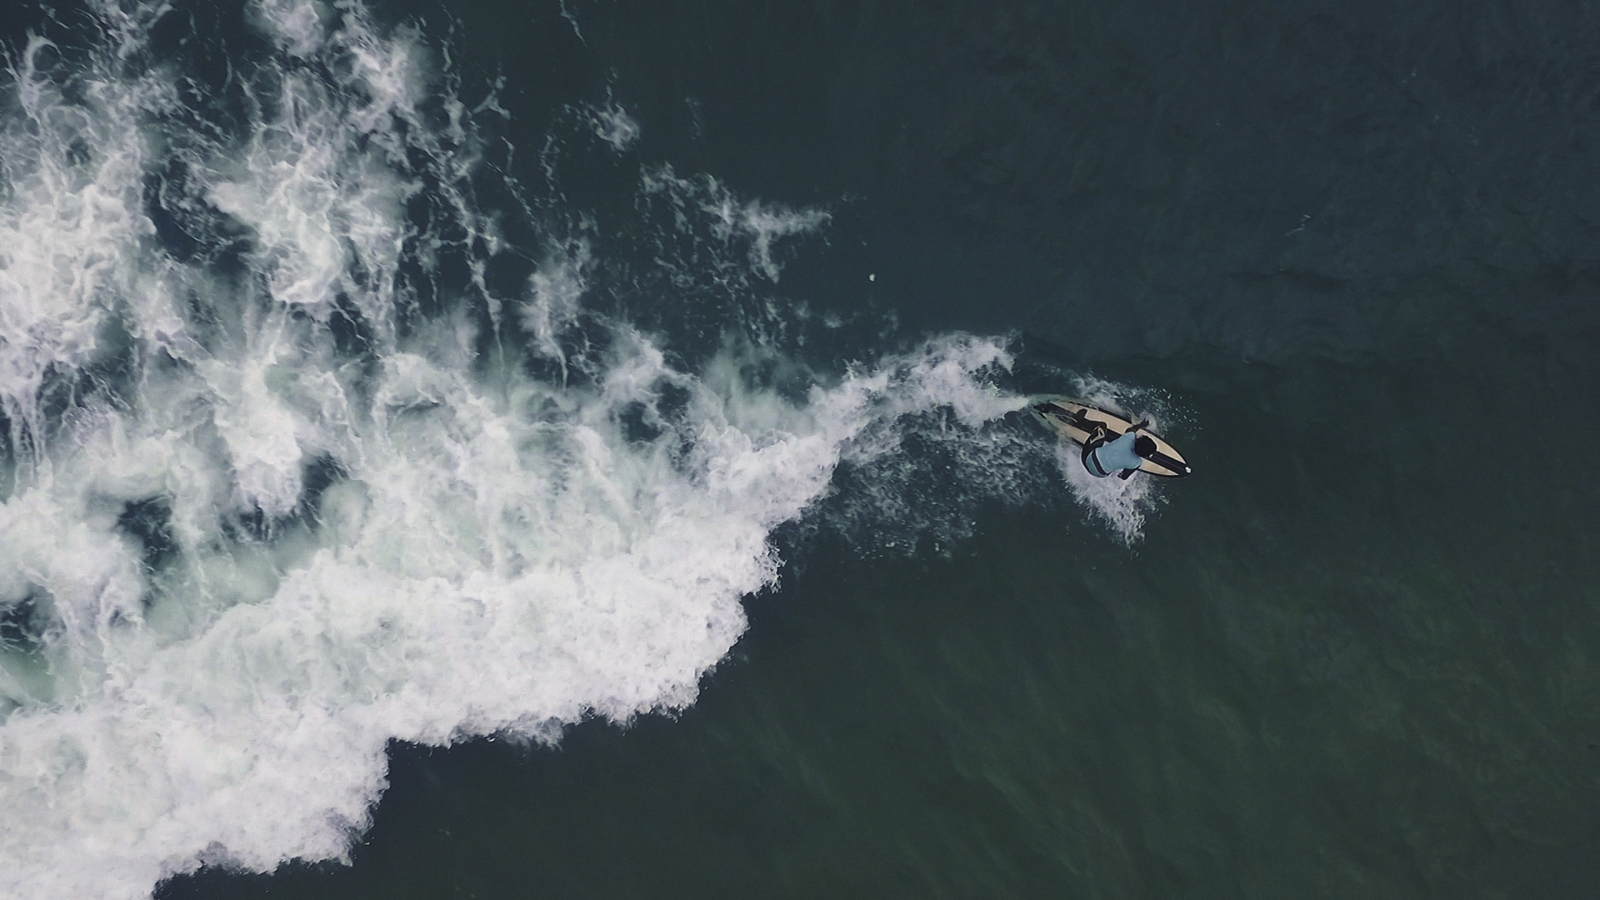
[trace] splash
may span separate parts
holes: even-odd
[[[1063,441],[1057,449],[1056,460],[1057,467],[1073,496],[1110,527],[1126,546],[1131,548],[1142,540],[1146,518],[1163,500],[1156,478],[1139,475],[1125,480],[1116,477],[1096,478],[1085,469],[1081,457],[1081,447]],[[1138,420],[1148,420],[1153,431],[1160,433],[1167,406],[1160,393],[1099,379],[1090,374],[1074,377],[1074,396],[1089,404]]]

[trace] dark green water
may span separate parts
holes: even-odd
[[[1166,486],[1131,548],[1074,498],[1042,453],[1026,459],[1027,497],[965,494],[961,475],[931,469],[919,489],[928,530],[914,552],[873,544],[897,525],[848,514],[873,473],[840,474],[835,494],[773,538],[786,564],[778,587],[746,599],[749,629],[682,714],[572,726],[557,748],[477,739],[446,748],[391,744],[388,787],[349,864],[288,862],[270,876],[212,867],[162,883],[162,900],[245,898],[825,897],[1582,898],[1600,885],[1600,564],[1596,529],[1600,383],[1600,7],[1584,3],[841,3],[567,3],[374,3],[374,15],[450,47],[467,83],[501,77],[513,174],[533,184],[546,137],[572,131],[570,104],[616,101],[640,124],[638,158],[713,176],[745,196],[832,211],[824,239],[788,260],[780,293],[847,322],[803,351],[821,369],[951,331],[1011,335],[1018,392],[1066,392],[1076,372],[1163,392],[1195,476]],[[552,206],[595,217],[618,257],[650,251],[619,223],[635,212],[636,172],[609,156],[573,154]],[[728,323],[615,293],[613,308],[676,337],[690,359]]]

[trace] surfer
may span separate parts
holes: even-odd
[[[1082,447],[1082,463],[1086,471],[1097,478],[1116,474],[1127,480],[1136,470],[1157,477],[1185,477],[1193,471],[1175,448],[1150,431],[1148,419],[1135,423],[1119,414],[1063,397],[1043,398],[1028,409],[1041,423],[1064,439]]]
[[[1086,470],[1096,477],[1106,477],[1115,472],[1124,480],[1130,477],[1156,449],[1155,442],[1149,437],[1136,434],[1140,429],[1148,426],[1147,420],[1133,425],[1123,434],[1114,440],[1108,440],[1107,430],[1103,424],[1095,423],[1089,439],[1083,443],[1082,461]]]

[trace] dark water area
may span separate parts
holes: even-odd
[[[1006,335],[1018,355],[1008,388],[1058,394],[1081,372],[1164,392],[1195,476],[1168,485],[1131,547],[1037,464],[1030,498],[951,500],[912,551],[871,544],[893,524],[840,525],[874,475],[845,472],[808,516],[774,536],[785,566],[778,586],[745,600],[749,629],[682,713],[571,726],[556,748],[479,738],[446,748],[392,743],[387,789],[349,864],[289,862],[269,876],[214,865],[161,883],[161,900],[245,898],[782,897],[1590,897],[1600,882],[1600,559],[1591,520],[1600,502],[1590,471],[1600,433],[1600,6],[1584,3],[851,3],[405,2],[373,5],[388,26],[412,23],[450,54],[469,100],[498,78],[507,172],[530,186],[553,158],[562,175],[537,202],[594,218],[593,238],[644,271],[652,251],[637,232],[639,160],[717,179],[747,197],[830,212],[823,238],[786,259],[779,294],[846,323],[799,351],[820,370],[952,331]],[[626,154],[560,153],[582,104],[617,103],[641,128]],[[602,303],[664,331],[690,330],[711,347],[728,323],[617,287]],[[7,37],[52,26],[37,4],[0,12]],[[524,280],[531,259],[490,274]],[[228,12],[209,27],[244,29]]]
[[[536,145],[553,102],[610,91],[639,110],[643,153],[702,169],[764,196],[840,206],[866,250],[838,248],[844,259],[878,270],[901,315],[926,326],[1034,332],[1090,359],[1203,349],[1278,362],[1316,355],[1358,360],[1438,352],[1507,324],[1535,334],[1593,325],[1580,299],[1593,289],[1594,160],[1593,10],[1584,4],[1467,6],[1446,11],[1430,5],[1223,4],[1196,9],[1151,2],[1100,8],[1069,4],[850,4],[571,6],[582,41],[554,7],[511,14],[492,4],[453,7],[475,59],[493,59],[533,109],[522,144]]]

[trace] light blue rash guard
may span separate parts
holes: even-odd
[[[1131,429],[1115,440],[1105,443],[1088,454],[1090,464],[1087,468],[1092,473],[1100,478],[1125,469],[1138,469],[1144,460],[1135,452],[1134,446],[1137,436],[1135,431]],[[1098,464],[1099,471],[1095,471]]]

